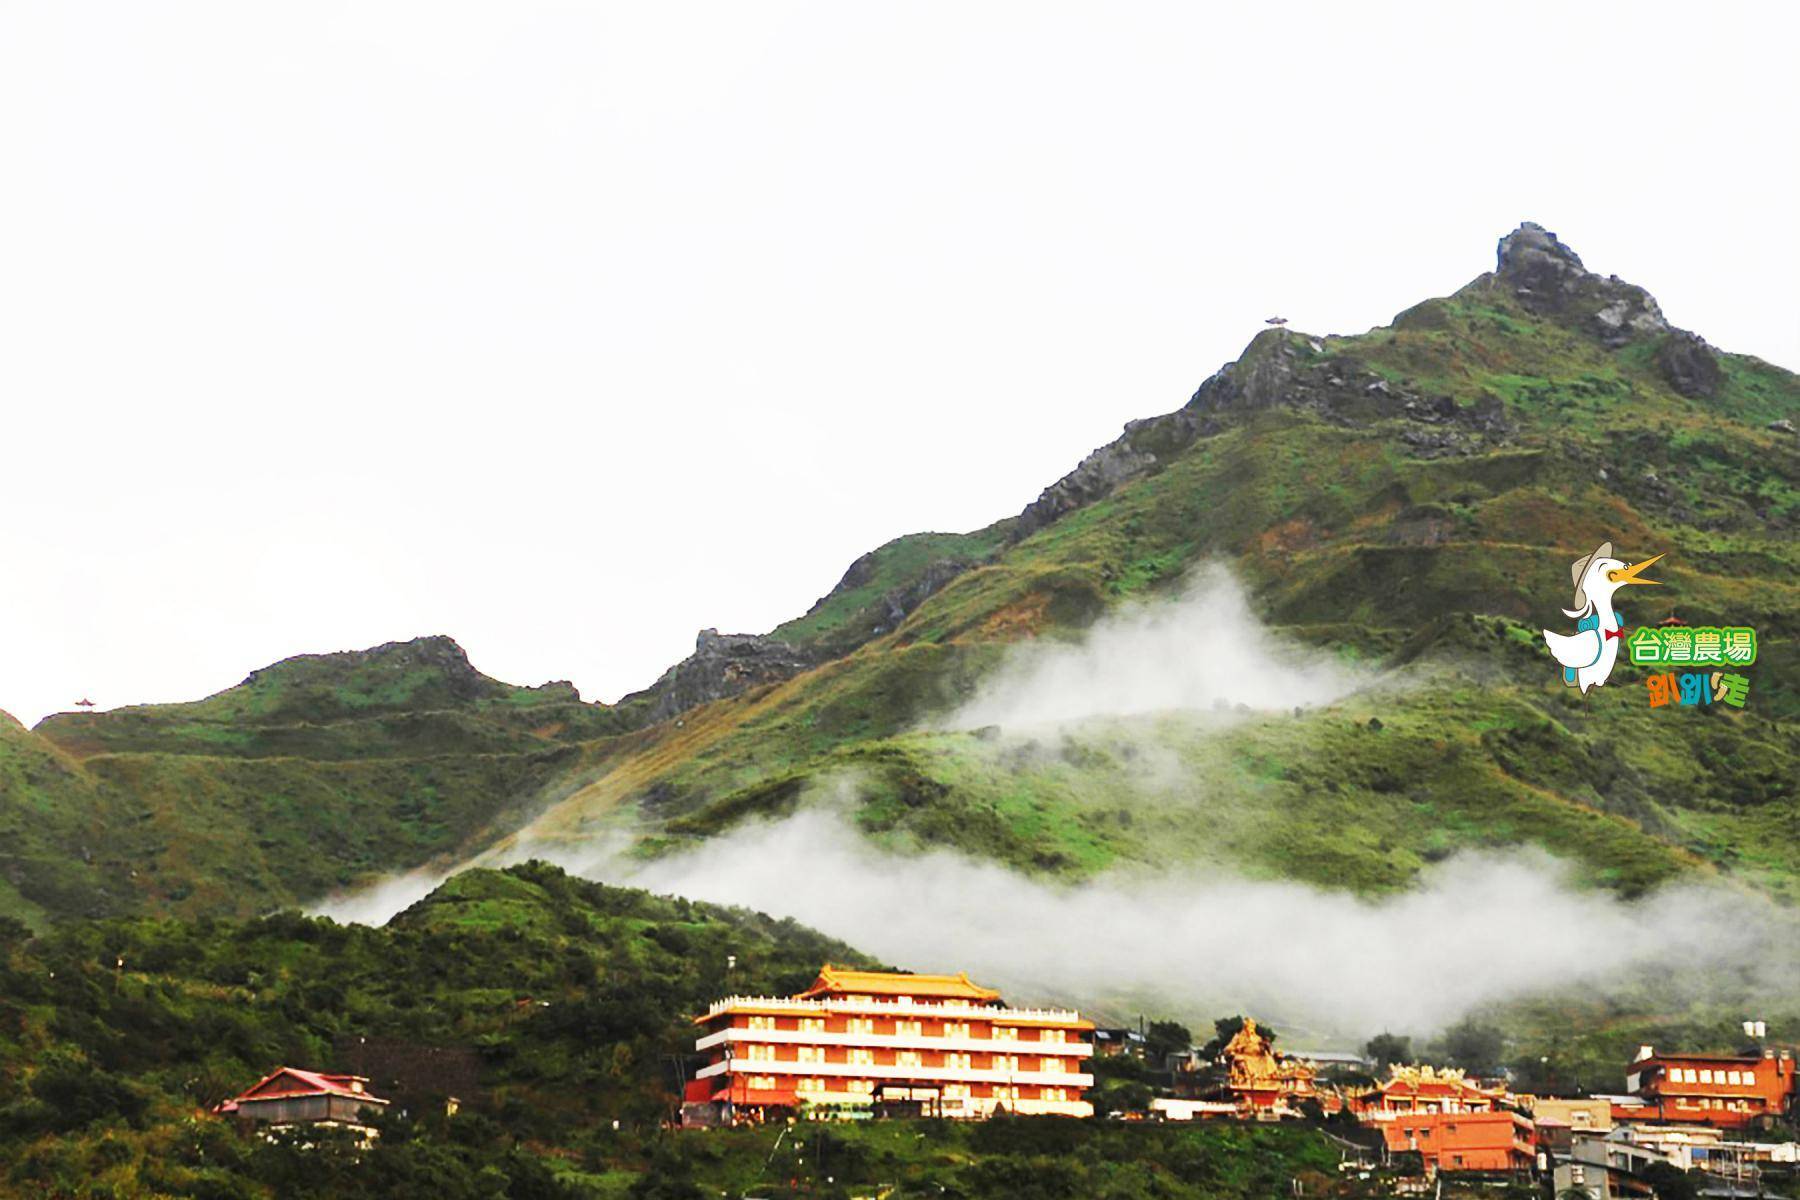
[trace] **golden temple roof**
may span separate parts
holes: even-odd
[[[964,972],[953,975],[937,975],[860,971],[827,964],[822,968],[816,981],[810,988],[796,995],[797,1000],[829,995],[909,996],[914,998],[995,1001],[1001,999],[999,991],[974,984]]]

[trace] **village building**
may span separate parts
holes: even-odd
[[[275,1070],[243,1092],[215,1107],[214,1112],[240,1121],[279,1129],[302,1125],[347,1128],[366,1138],[376,1134],[369,1120],[387,1108],[391,1101],[369,1094],[365,1076],[324,1073],[283,1066]]]
[[[1613,1128],[1613,1104],[1607,1097],[1580,1097],[1572,1098],[1521,1096],[1517,1098],[1529,1110],[1535,1125],[1539,1149],[1554,1156],[1570,1154],[1575,1137],[1593,1134],[1604,1134]]]
[[[1095,1029],[1093,1035],[1096,1056],[1103,1058],[1125,1056],[1143,1059],[1147,1056],[1147,1038],[1142,1032],[1126,1027],[1104,1027]]]
[[[1800,1162],[1800,1144],[1747,1141],[1721,1128],[1703,1125],[1640,1124],[1620,1126],[1607,1133],[1576,1134],[1570,1152],[1557,1161],[1552,1176],[1559,1196],[1572,1189],[1586,1193],[1590,1200],[1610,1200],[1614,1197],[1649,1195],[1651,1190],[1642,1176],[1649,1166],[1661,1163],[1681,1171],[1698,1172],[1694,1185],[1702,1196],[1752,1196],[1764,1194],[1767,1174],[1778,1173],[1792,1179],[1795,1165]]]
[[[1627,1069],[1627,1090],[1634,1099],[1613,1106],[1615,1120],[1671,1122],[1740,1129],[1764,1118],[1781,1116],[1793,1105],[1796,1093],[1795,1059],[1790,1051],[1767,1050],[1760,1054],[1738,1055],[1660,1053],[1645,1045]]]
[[[1645,1169],[1656,1163],[1671,1163],[1668,1155],[1657,1149],[1604,1135],[1593,1134],[1575,1137],[1568,1153],[1552,1159],[1551,1175],[1553,1194],[1558,1197],[1571,1197],[1575,1193],[1583,1193],[1591,1200],[1616,1200],[1627,1197],[1642,1197],[1648,1200],[1654,1196],[1653,1187],[1642,1177]]]
[[[1242,1119],[1246,1114],[1245,1110],[1234,1102],[1173,1097],[1154,1097],[1149,1101],[1148,1114],[1151,1119],[1181,1122],[1200,1120],[1227,1119]]]
[[[716,1002],[695,1022],[704,1030],[695,1047],[709,1058],[686,1089],[683,1118],[689,1124],[756,1119],[771,1110],[862,1111],[978,1118],[1000,1109],[1024,1114],[1093,1115],[1083,1093],[1094,1081],[1082,1068],[1093,1053],[1093,1024],[1071,1010],[1015,1008],[1006,1005],[997,991],[973,983],[966,975],[919,975],[848,970],[827,965],[810,988],[792,997],[730,997]]]
[[[1389,1067],[1389,1077],[1372,1088],[1351,1090],[1347,1097],[1347,1107],[1365,1122],[1382,1122],[1413,1114],[1489,1112],[1518,1102],[1501,1083],[1484,1084],[1468,1078],[1461,1069],[1426,1065],[1416,1066],[1395,1064]]]
[[[1428,1174],[1469,1172],[1518,1174],[1531,1172],[1536,1164],[1535,1132],[1532,1120],[1509,1108],[1470,1110],[1422,1110],[1398,1114],[1380,1126],[1388,1153],[1418,1152]]]

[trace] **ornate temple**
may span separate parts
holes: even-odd
[[[1218,1062],[1224,1069],[1223,1081],[1213,1091],[1216,1098],[1234,1103],[1244,1113],[1263,1117],[1299,1115],[1299,1104],[1306,1099],[1319,1099],[1316,1083],[1317,1068],[1305,1060],[1276,1052],[1270,1039],[1251,1018],[1245,1018],[1242,1026],[1220,1051]]]
[[[1463,1070],[1450,1067],[1416,1066],[1395,1064],[1389,1068],[1389,1078],[1374,1087],[1351,1092],[1348,1097],[1349,1107],[1365,1120],[1391,1119],[1396,1114],[1447,1112],[1487,1112],[1511,1105],[1513,1101],[1504,1084],[1484,1085],[1468,1078]]]

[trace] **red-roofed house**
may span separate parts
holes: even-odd
[[[218,1105],[214,1112],[244,1121],[280,1127],[302,1124],[343,1126],[370,1134],[369,1117],[387,1108],[389,1101],[366,1092],[367,1078],[353,1075],[323,1073],[282,1066],[239,1095]]]

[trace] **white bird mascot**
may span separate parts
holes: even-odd
[[[1566,616],[1577,618],[1577,632],[1571,636],[1543,630],[1543,637],[1554,658],[1562,665],[1564,684],[1578,687],[1584,695],[1591,687],[1603,686],[1613,669],[1623,637],[1621,620],[1613,605],[1613,596],[1619,587],[1631,584],[1650,585],[1661,582],[1638,576],[1661,558],[1661,554],[1628,567],[1614,556],[1611,542],[1602,543],[1594,552],[1572,564],[1571,575],[1574,586],[1574,608],[1564,610]]]

